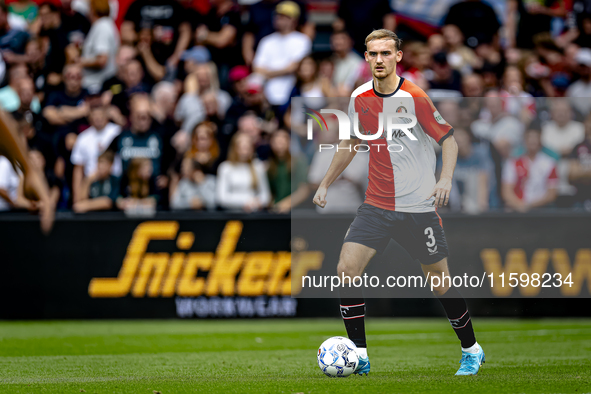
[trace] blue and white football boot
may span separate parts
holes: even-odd
[[[476,375],[479,371],[480,368],[485,361],[485,355],[482,348],[481,346],[478,353],[469,353],[462,350],[462,357],[460,361],[461,366],[455,375],[461,376]]]
[[[357,367],[354,372],[354,374],[363,375],[363,374],[368,375],[370,371],[370,363],[368,357],[359,357],[359,362]]]

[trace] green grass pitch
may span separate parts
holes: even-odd
[[[0,322],[0,393],[143,393],[147,394],[208,393],[425,393],[469,392],[474,393],[591,393],[591,320],[563,319],[559,320],[475,319],[477,337],[485,351],[487,360],[477,377],[454,377],[461,354],[458,341],[445,318],[432,319],[367,319],[367,327],[370,359],[373,369],[368,377],[328,378],[322,374],[316,363],[317,348],[327,337],[345,334],[342,322],[337,319],[286,320],[146,321]]]

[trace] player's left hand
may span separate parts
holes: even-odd
[[[447,178],[441,178],[439,182],[437,183],[427,199],[428,201],[431,197],[435,197],[434,206],[439,207],[444,206],[448,204],[450,192],[452,187],[451,179]]]

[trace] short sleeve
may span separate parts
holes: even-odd
[[[79,137],[76,141],[73,147],[70,159],[71,163],[75,165],[79,165],[84,166],[85,164],[85,157],[87,157],[87,154],[85,154],[84,149],[83,139]]]
[[[517,183],[517,176],[515,162],[514,160],[508,160],[503,167],[502,176],[502,182],[505,183],[509,184],[514,185]]]
[[[311,49],[311,43],[310,39],[306,36],[302,34],[298,43],[291,48],[290,47],[291,59],[292,62],[298,62],[302,60],[306,55],[310,53]]]
[[[418,123],[419,123],[427,135],[433,138],[440,146],[444,140],[453,134],[453,127],[447,123],[440,114],[429,97],[425,96],[420,97],[414,97],[415,107],[415,111]]]
[[[268,49],[269,47],[268,42],[269,36],[268,36],[264,38],[263,38],[260,43],[254,57],[253,62],[253,66],[256,67],[264,67],[268,62]]]

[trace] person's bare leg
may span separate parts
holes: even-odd
[[[367,361],[367,347],[364,322],[365,312],[365,304],[361,287],[354,287],[349,281],[354,282],[354,278],[362,275],[369,262],[376,255],[376,250],[361,244],[350,242],[345,242],[342,247],[339,262],[337,268],[337,273],[340,279],[345,278],[346,283],[342,283],[340,291],[341,300],[340,305],[341,314],[346,328],[349,339],[357,346],[359,356]],[[369,372],[369,362],[365,370],[359,372],[360,374]]]
[[[46,234],[51,230],[55,216],[54,207],[49,196],[49,188],[43,176],[40,171],[30,165],[27,154],[28,150],[25,143],[18,137],[14,122],[4,111],[0,110],[0,155],[7,157],[14,167],[20,169],[24,175],[23,185],[23,189],[25,197],[33,201],[39,201],[41,228]]]

